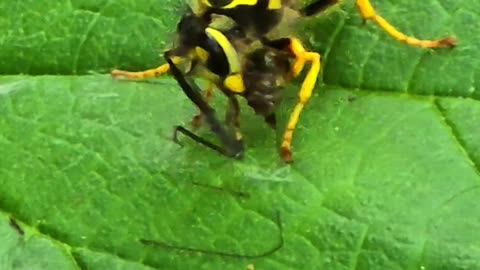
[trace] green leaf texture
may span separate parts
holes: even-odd
[[[454,34],[459,43],[455,49],[428,50],[411,47],[395,41],[372,23],[363,25],[352,0],[346,1],[323,16],[302,21],[297,31],[308,47],[322,54],[321,81],[303,113],[293,141],[295,163],[289,166],[281,163],[276,151],[281,130],[274,132],[243,103],[241,124],[247,147],[244,161],[229,160],[183,137],[181,147],[171,141],[174,124],[187,124],[197,111],[170,77],[144,82],[113,81],[108,74],[113,67],[138,71],[162,64],[161,52],[171,46],[176,22],[183,11],[183,1],[124,0],[14,1],[1,0],[0,5],[0,208],[0,269],[135,269],[207,269],[244,270],[251,264],[258,269],[480,269],[480,139],[480,67],[480,2],[476,0],[371,0],[378,11],[402,31],[424,38],[438,38]],[[283,125],[293,104],[300,81],[296,81],[286,93],[287,98],[279,112]],[[155,240],[165,244],[155,246],[142,244],[141,239]],[[16,218],[23,234],[8,220]],[[222,95],[216,94],[220,112]],[[211,136],[207,129],[201,129],[200,134]]]

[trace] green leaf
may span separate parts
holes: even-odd
[[[160,53],[171,45],[175,23],[182,12],[182,1],[122,0],[100,1],[6,1],[0,2],[0,150],[0,269],[246,269],[249,264],[262,269],[480,269],[480,208],[477,201],[480,194],[479,91],[479,52],[480,2],[474,0],[372,1],[379,12],[402,31],[424,38],[438,38],[453,34],[459,41],[455,49],[428,50],[410,47],[394,40],[372,23],[363,25],[352,1],[347,1],[324,16],[305,20],[299,27],[299,35],[312,49],[321,53],[323,66],[320,83],[301,116],[293,141],[295,163],[289,166],[281,163],[277,153],[278,138],[282,131],[274,132],[243,103],[241,124],[247,147],[246,157],[242,162],[227,159],[183,137],[181,147],[171,141],[173,125],[187,124],[197,111],[168,76],[148,82],[113,81],[106,73],[113,68],[140,70],[162,64]],[[297,82],[290,87],[279,113],[284,122],[295,101]],[[24,232],[23,236],[9,224],[9,216],[15,217]],[[141,239],[160,241],[164,246],[143,245]],[[205,128],[200,134],[212,136]]]
[[[71,256],[71,248],[53,239],[46,237],[37,231],[23,224],[19,224],[16,220],[1,211],[0,216],[0,239],[2,244],[0,246],[0,263],[1,269],[27,269],[31,270],[62,269],[79,269],[75,262]]]

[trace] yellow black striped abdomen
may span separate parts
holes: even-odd
[[[203,5],[206,6],[206,12],[209,13],[225,15],[231,18],[246,31],[255,35],[260,36],[264,35],[279,23],[282,18],[283,14],[282,0],[201,0]]]
[[[232,73],[236,73],[240,71],[239,57],[235,49],[232,44],[225,35],[221,32],[213,28],[208,27],[205,31],[207,35],[207,39],[205,40],[205,44],[200,45],[208,54],[208,58],[205,64],[206,68],[215,74],[221,77],[224,77]]]

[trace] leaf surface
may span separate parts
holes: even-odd
[[[180,1],[123,0],[95,1],[2,1],[0,5],[0,54],[0,154],[0,237],[4,238],[0,253],[1,269],[246,269],[249,264],[261,269],[480,269],[480,209],[477,200],[480,195],[480,144],[478,139],[480,114],[479,34],[480,2],[474,0],[372,1],[379,12],[401,30],[422,37],[440,38],[452,34],[459,40],[456,49],[428,50],[409,47],[393,40],[371,22],[363,26],[352,2],[348,1],[321,17],[307,20],[299,25],[299,35],[312,49],[321,53],[323,66],[320,83],[302,114],[293,142],[295,163],[289,167],[281,163],[276,149],[281,131],[274,132],[246,107],[242,105],[242,128],[247,147],[246,158],[242,161],[229,160],[182,137],[183,148],[171,141],[173,125],[187,125],[196,111],[172,79],[167,77],[147,82],[114,81],[106,74],[113,68],[139,70],[153,67],[163,62],[159,54],[171,44],[175,23],[183,10]],[[297,81],[290,89],[279,113],[284,122],[295,101]],[[11,214],[26,232],[22,237],[9,223]],[[160,241],[164,246],[143,245],[141,239]],[[205,129],[200,134],[211,136]]]

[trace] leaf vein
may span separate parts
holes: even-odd
[[[455,124],[450,120],[445,112],[445,110],[440,103],[438,99],[435,99],[433,103],[436,112],[438,113],[441,120],[450,131],[451,137],[457,144],[462,152],[463,152],[466,158],[472,166],[478,176],[480,176],[480,164],[477,163],[468,149],[467,149],[465,141],[461,138],[460,133],[457,128]]]
[[[109,0],[100,10],[98,13],[94,13],[92,20],[89,22],[84,34],[83,34],[74,57],[73,62],[73,74],[77,74],[78,62],[81,52],[94,27],[97,23],[99,19],[102,15],[103,10],[111,4],[111,0]]]
[[[326,67],[328,63],[328,57],[334,44],[338,38],[341,32],[345,25],[345,19],[343,16],[342,19],[338,24],[333,33],[330,39],[330,41],[322,57],[322,66],[319,78],[320,79],[319,81],[323,82],[324,80],[324,67]]]
[[[356,270],[358,269],[358,260],[363,249],[364,244],[366,239],[367,238],[370,226],[366,224],[365,223],[365,227],[359,239],[359,243],[358,244],[355,251],[355,255],[354,259],[350,268]]]
[[[377,45],[379,40],[379,36],[377,35],[373,36],[375,37],[373,41],[369,43],[371,46],[368,51],[368,53],[364,60],[359,66],[359,72],[360,70],[358,86],[360,88],[362,88],[364,82],[365,76],[365,67],[368,62],[371,58],[375,49],[376,45]]]

